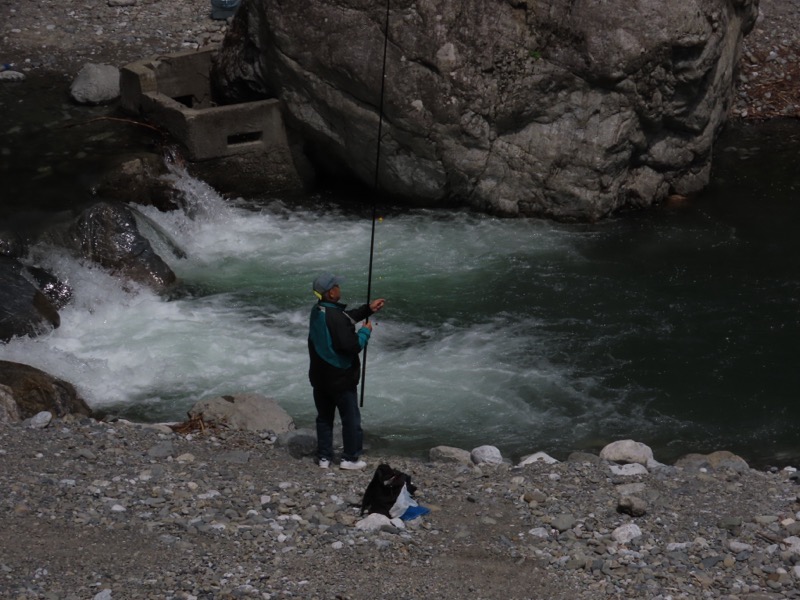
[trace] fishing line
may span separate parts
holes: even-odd
[[[382,64],[379,106],[379,117],[377,141],[374,181],[374,193],[373,197],[371,231],[367,290],[367,305],[371,300],[371,294],[376,224],[377,216],[377,196],[379,188],[379,174],[384,101],[386,74],[386,65],[388,42],[388,32],[391,0],[387,0],[384,29],[384,42]],[[364,346],[361,378],[360,407],[364,404],[365,382],[368,344]]]

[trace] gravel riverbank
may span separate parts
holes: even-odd
[[[17,425],[0,426],[0,523],[0,596],[7,598],[326,598],[347,599],[398,598],[545,598],[549,599],[666,598],[800,598],[800,507],[794,470],[758,473],[733,456],[685,459],[677,466],[653,465],[645,475],[619,475],[597,456],[579,454],[554,465],[540,462],[520,467],[427,462],[405,458],[381,457],[413,477],[419,502],[432,512],[399,528],[388,526],[373,532],[360,531],[358,505],[380,457],[369,456],[370,467],[361,473],[319,468],[309,459],[296,459],[262,435],[237,432],[179,435],[163,427],[84,421],[54,421],[46,430]]]
[[[21,599],[152,598],[320,598],[342,599],[401,598],[480,599],[717,598],[740,599],[800,598],[800,507],[794,470],[758,473],[733,456],[693,457],[674,466],[652,465],[646,474],[615,474],[610,464],[590,454],[577,454],[560,463],[537,462],[523,467],[460,464],[381,457],[413,477],[419,502],[432,511],[402,528],[387,526],[371,533],[358,529],[358,504],[380,458],[369,455],[370,467],[361,473],[319,468],[309,459],[296,459],[262,435],[238,432],[176,434],[164,427],[84,421],[55,421],[44,430],[20,425],[0,425],[0,529],[0,597]]]

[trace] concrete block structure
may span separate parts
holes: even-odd
[[[120,77],[121,103],[124,110],[144,118],[167,131],[183,148],[191,171],[224,193],[250,195],[302,188],[302,183],[295,167],[284,127],[279,100],[272,99],[218,106],[213,101],[210,84],[211,63],[216,47],[196,51],[189,51],[135,62],[122,68]]]

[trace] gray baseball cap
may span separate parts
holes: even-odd
[[[344,277],[337,276],[330,273],[325,273],[318,276],[313,282],[312,290],[320,294],[323,294],[336,286],[341,284],[345,281]]]

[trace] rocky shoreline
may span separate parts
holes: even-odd
[[[620,598],[716,598],[737,599],[800,598],[800,492],[795,469],[759,473],[730,453],[686,457],[672,467],[634,455],[605,457],[577,452],[561,463],[544,456],[523,465],[475,463],[467,451],[431,454],[437,461],[368,455],[369,467],[360,473],[318,468],[310,458],[295,459],[269,434],[221,430],[179,434],[167,427],[69,417],[39,429],[31,422],[0,426],[0,528],[0,596],[14,599],[201,598],[520,598],[577,599]],[[416,499],[432,512],[398,527],[386,524],[374,531],[361,530],[360,499],[380,460],[408,473],[417,487]]]

